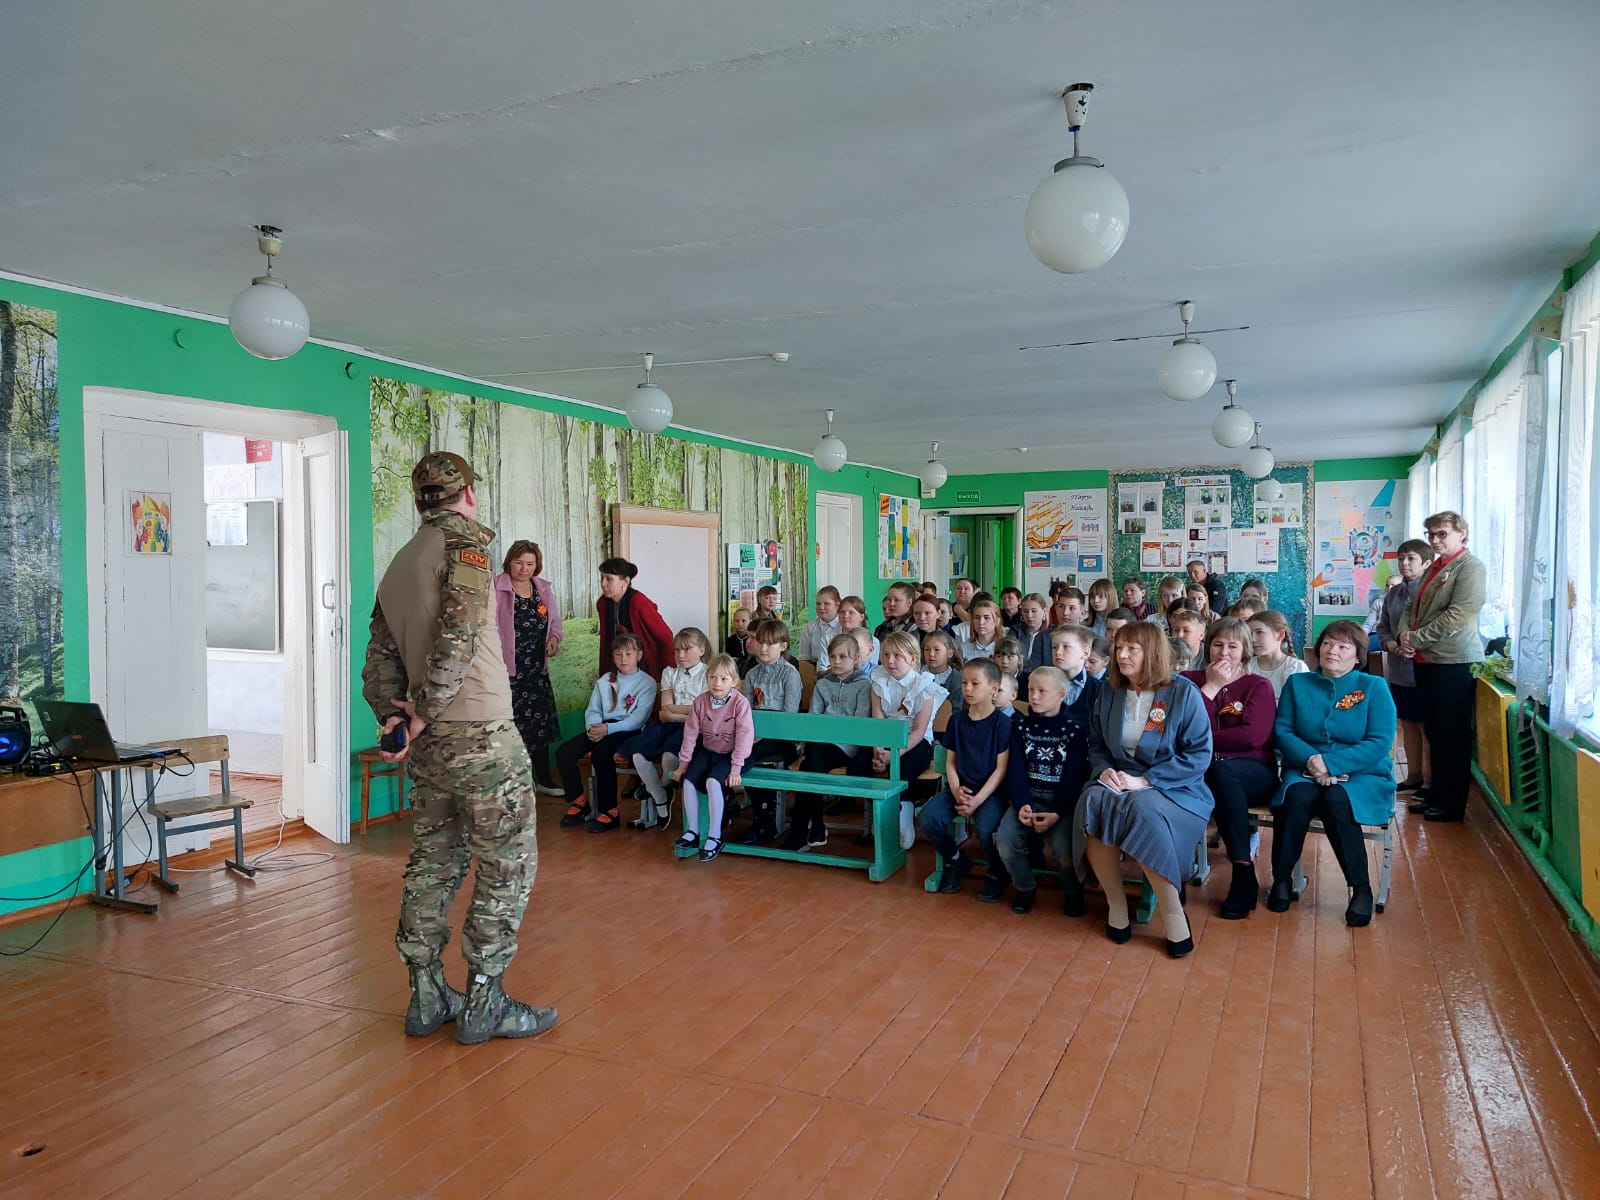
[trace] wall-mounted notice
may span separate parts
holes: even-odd
[[[1124,535],[1142,536],[1148,533],[1154,533],[1163,527],[1162,517],[1166,486],[1159,480],[1120,485],[1118,489],[1118,531]]]
[[[1282,484],[1284,494],[1276,500],[1268,501],[1261,496],[1262,483],[1256,485],[1252,499],[1254,525],[1258,527],[1279,527],[1298,528],[1303,527],[1305,510],[1303,484]]]
[[[1024,498],[1024,525],[1026,534],[1024,591],[1047,594],[1051,583],[1057,581],[1084,588],[1103,572],[1107,550],[1106,508],[1107,492],[1106,488],[1027,492]]]
[[[727,597],[730,609],[741,605],[754,612],[756,607],[756,592],[762,587],[770,585],[781,589],[782,577],[782,544],[770,538],[762,543],[727,543]]]
[[[879,501],[878,541],[880,579],[915,580],[920,579],[920,555],[918,545],[920,522],[920,505],[917,499],[881,494]]]
[[[1403,480],[1367,480],[1317,484],[1316,551],[1313,585],[1314,611],[1318,616],[1363,616],[1374,594],[1383,592],[1389,577],[1396,572],[1395,559],[1399,543],[1404,539],[1406,512],[1406,486]]]

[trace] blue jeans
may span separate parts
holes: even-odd
[[[954,795],[946,788],[939,792],[922,807],[918,819],[923,834],[945,862],[959,857],[959,847],[950,831],[952,822],[957,819]],[[989,797],[966,819],[977,834],[987,866],[987,877],[1004,881],[1009,878],[995,845],[995,834],[1010,805],[997,793]]]
[[[1083,888],[1076,871],[1072,853],[1072,826],[1070,820],[1062,818],[1044,835],[1021,823],[1016,811],[1008,806],[995,838],[1000,857],[1010,874],[1018,891],[1033,891],[1037,885],[1032,859],[1032,852],[1036,846],[1047,846],[1057,861],[1063,892],[1071,894],[1082,894]]]

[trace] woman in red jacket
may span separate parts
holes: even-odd
[[[1278,789],[1279,778],[1273,744],[1276,703],[1270,678],[1248,672],[1252,654],[1249,624],[1236,618],[1223,618],[1210,624],[1205,636],[1206,668],[1182,673],[1200,691],[1212,723],[1213,760],[1204,777],[1214,801],[1213,817],[1233,867],[1232,881],[1219,915],[1226,919],[1245,919],[1256,906],[1260,891],[1251,853],[1250,807],[1268,804]]]
[[[612,640],[618,633],[628,632],[640,639],[643,646],[642,669],[658,680],[662,670],[673,661],[672,634],[652,600],[631,586],[638,570],[634,564],[622,558],[609,558],[599,565],[602,596],[597,601],[600,644],[599,652],[600,672],[610,669]]]

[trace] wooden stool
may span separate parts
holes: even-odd
[[[377,747],[361,750],[357,756],[361,766],[361,784],[360,795],[361,805],[360,834],[366,836],[368,829],[372,778],[390,777],[395,780],[396,800],[396,812],[410,808],[406,790],[406,777],[403,763],[387,763],[381,757],[381,751]]]

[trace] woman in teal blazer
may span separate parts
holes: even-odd
[[[1202,843],[1214,801],[1203,780],[1212,758],[1212,727],[1202,696],[1190,681],[1173,675],[1170,646],[1159,627],[1146,621],[1122,626],[1115,635],[1109,677],[1092,710],[1089,735],[1090,781],[1080,797],[1077,823],[1086,838],[1084,851],[1105,893],[1108,905],[1107,935],[1115,942],[1126,942],[1132,934],[1120,864],[1124,855],[1136,862],[1153,889],[1171,957],[1185,956],[1195,945],[1182,906],[1181,883],[1197,845]]]
[[[1270,911],[1285,912],[1294,898],[1290,876],[1301,856],[1311,819],[1320,818],[1352,894],[1345,915],[1347,925],[1366,926],[1372,918],[1373,899],[1361,826],[1387,824],[1393,813],[1395,786],[1390,751],[1396,732],[1396,709],[1384,678],[1355,669],[1367,654],[1367,634],[1356,622],[1339,620],[1325,628],[1316,643],[1320,670],[1289,677],[1279,700],[1274,732],[1285,770],[1283,782],[1272,804],[1276,811],[1272,885],[1266,905]]]

